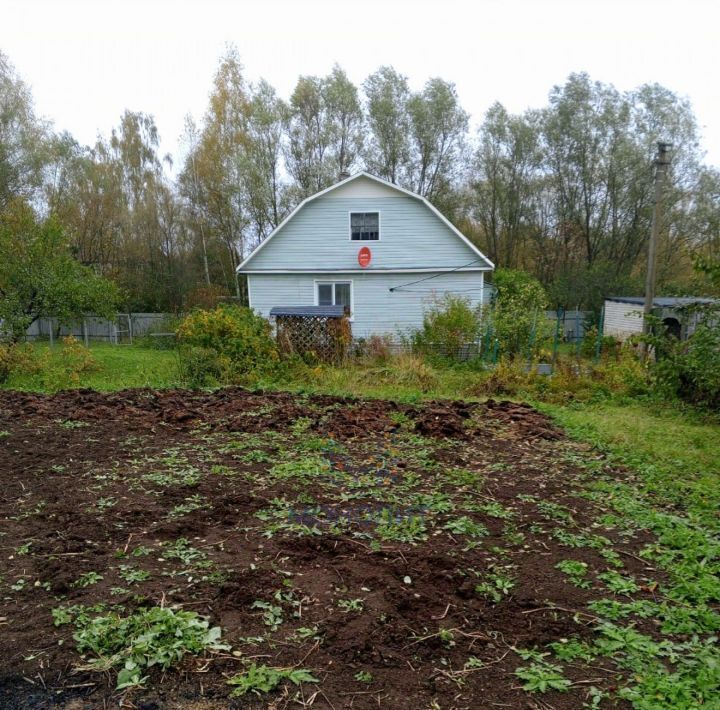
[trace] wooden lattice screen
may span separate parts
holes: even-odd
[[[276,315],[276,336],[280,353],[286,356],[297,355],[323,362],[338,362],[346,358],[352,337],[350,323],[346,315],[334,316],[310,314],[300,315]]]

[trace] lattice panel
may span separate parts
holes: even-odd
[[[280,351],[284,356],[298,355],[315,359],[322,362],[338,362],[346,357],[352,337],[350,324],[347,317],[337,318],[324,316],[305,315],[301,316],[277,316],[276,321],[277,342]]]

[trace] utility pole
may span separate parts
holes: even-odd
[[[662,201],[668,167],[670,163],[669,151],[673,146],[665,142],[658,142],[655,163],[654,196],[654,204],[650,239],[649,243],[643,316],[643,335],[647,335],[650,330],[650,316],[653,309],[655,294],[657,245],[662,221]],[[645,358],[647,354],[647,343],[642,343],[642,357]]]

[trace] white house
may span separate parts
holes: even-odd
[[[267,318],[272,307],[292,307],[341,305],[349,307],[354,338],[395,333],[421,327],[425,309],[437,298],[449,293],[467,298],[474,306],[488,299],[483,275],[494,268],[492,263],[425,198],[365,172],[359,172],[304,200],[237,268],[247,276],[250,307]]]

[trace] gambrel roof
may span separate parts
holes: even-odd
[[[273,231],[266,239],[262,241],[238,267],[238,271],[252,272],[252,268],[247,268],[250,263],[286,226],[305,206],[332,192],[361,178],[367,179],[378,186],[395,191],[403,196],[412,198],[420,202],[448,228],[477,258],[469,264],[455,264],[456,268],[466,270],[486,271],[494,268],[493,263],[435,207],[425,198],[413,192],[366,172],[362,171],[352,175],[317,193],[303,200]],[[437,270],[447,271],[448,265],[436,266]],[[434,270],[435,266],[431,268],[426,267],[418,270]],[[316,271],[316,269],[308,269],[308,271]]]

